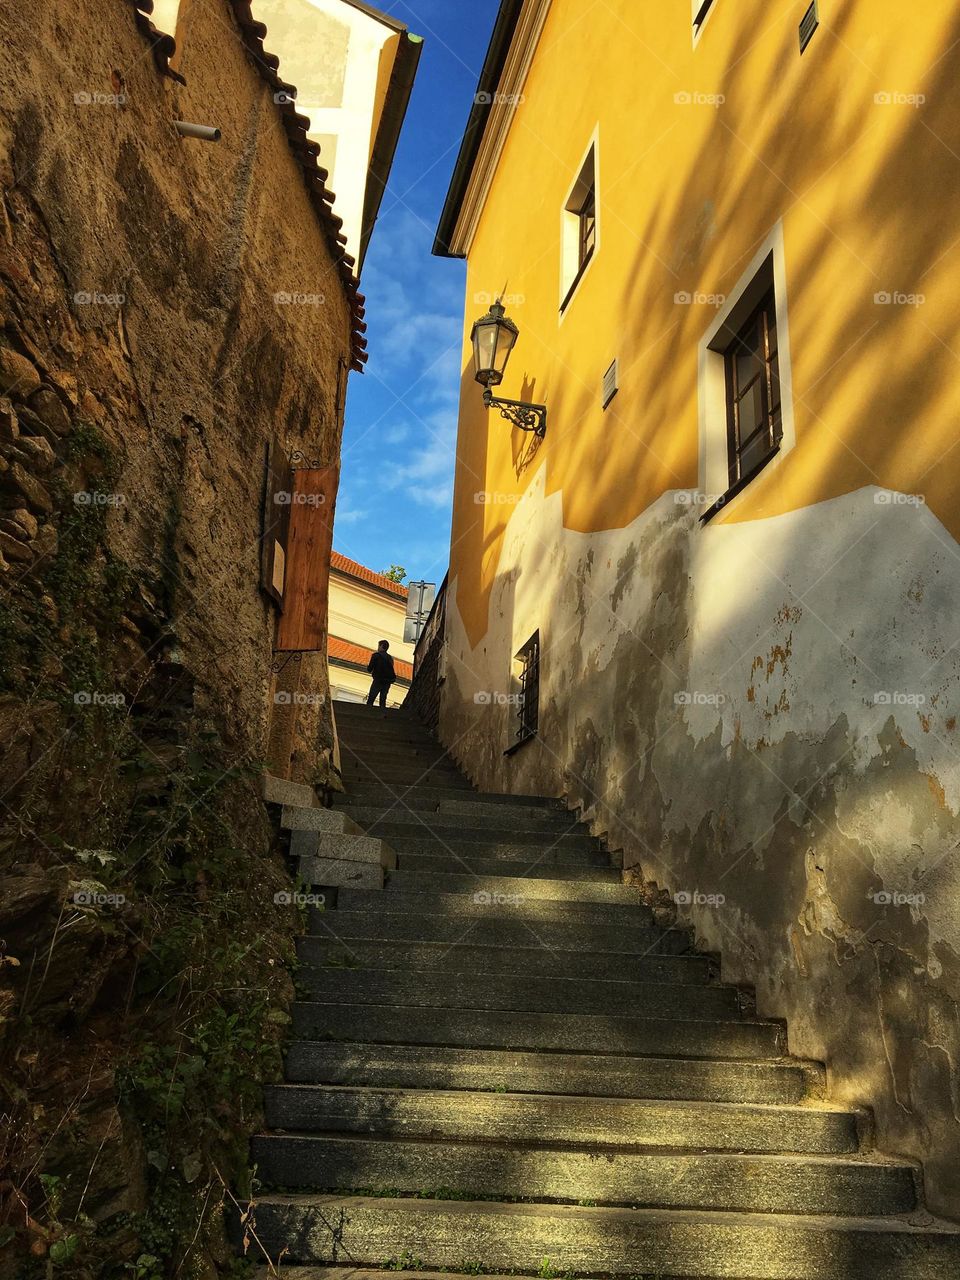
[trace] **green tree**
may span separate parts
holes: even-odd
[[[400,565],[392,564],[389,569],[382,572],[382,576],[387,578],[396,583],[402,583],[406,576],[406,571],[404,567]]]

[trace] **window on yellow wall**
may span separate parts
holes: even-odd
[[[562,216],[561,255],[561,311],[566,310],[598,247],[597,162],[597,146],[592,142],[564,205]]]
[[[700,488],[709,505],[700,520],[707,521],[723,509],[767,467],[777,465],[796,443],[792,400],[786,288],[786,273],[781,224],[777,224],[701,339],[699,356],[700,404]]]
[[[771,285],[724,352],[727,404],[729,482],[731,487],[757,472],[778,450],[782,434],[780,385],[775,293]]]
[[[698,35],[708,16],[713,7],[715,0],[692,0],[692,18],[695,38]]]

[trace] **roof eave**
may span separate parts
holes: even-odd
[[[436,257],[463,258],[466,254],[450,250],[466,192],[483,138],[488,119],[513,39],[523,5],[523,0],[502,0],[497,16],[441,215],[432,251]]]
[[[424,42],[403,28],[400,34],[400,41],[369,166],[363,213],[363,224],[357,270],[361,271],[373,230],[377,220],[406,116]]]

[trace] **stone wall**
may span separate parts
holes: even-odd
[[[441,737],[480,789],[564,795],[647,882],[678,896],[678,916],[695,924],[702,946],[722,953],[725,979],[756,985],[760,1013],[788,1018],[791,1052],[827,1062],[832,1097],[874,1108],[880,1148],[922,1161],[932,1211],[960,1219],[957,1096],[960,1085],[960,925],[957,848],[960,841],[960,754],[957,749],[960,670],[954,602],[960,589],[956,542],[931,511],[915,499],[870,487],[775,518],[700,528],[695,492],[668,493],[624,529],[583,535],[563,527],[562,494],[544,495],[542,469],[511,515],[482,642],[472,647],[457,606],[457,579],[448,591]],[[505,758],[512,736],[512,654],[537,627],[541,636],[540,738]]]
[[[446,658],[444,650],[445,642],[446,581],[437,592],[434,604],[415,651],[414,679],[404,701],[404,706],[412,711],[426,725],[435,733],[439,729]]]
[[[263,764],[303,780],[326,781],[332,744],[325,655],[271,676],[274,610],[259,588],[261,510],[267,440],[330,464],[339,458],[344,377],[351,360],[351,313],[331,247],[281,123],[273,92],[243,41],[229,0],[191,7],[177,66],[187,84],[162,76],[144,26],[127,0],[39,0],[28,8],[0,8],[0,525],[0,1045],[4,1058],[2,1162],[13,1180],[0,1189],[0,1275],[23,1274],[24,1258],[81,1259],[88,1275],[146,1254],[182,1258],[176,1232],[189,1231],[204,1267],[225,1248],[216,1227],[225,1197],[244,1183],[244,1134],[256,1123],[259,1074],[270,1070],[291,986],[281,969],[299,918],[274,908],[274,893],[289,883],[257,790]],[[285,759],[269,761],[274,687],[310,696],[283,699]],[[219,126],[219,145],[179,138],[175,118]],[[115,1231],[110,1243],[85,1243],[90,1232]]]

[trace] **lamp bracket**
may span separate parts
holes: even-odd
[[[502,417],[521,430],[533,432],[538,438],[545,437],[547,409],[545,405],[499,398],[494,396],[487,388],[482,395],[486,407],[498,409]]]

